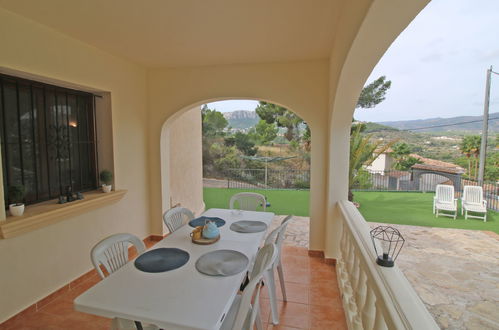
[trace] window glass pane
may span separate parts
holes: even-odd
[[[57,113],[57,109],[55,101],[55,93],[51,90],[46,90],[46,114],[47,136],[48,160],[48,169],[50,188],[50,197],[55,198],[61,194],[62,194],[62,189],[59,184],[60,182],[60,175],[58,157],[59,159],[58,150],[58,136]]]
[[[36,156],[36,162],[38,185],[38,200],[45,200],[49,199],[49,190],[48,167],[47,143],[45,127],[45,118],[44,93],[42,87],[33,87],[33,111],[35,122],[35,134],[36,146],[35,150]]]
[[[6,161],[6,168],[8,180],[7,185],[9,186],[22,184],[22,175],[21,156],[19,136],[18,103],[17,105],[17,91],[15,83],[5,80],[3,84],[5,113],[5,128],[6,154],[5,153]]]
[[[58,91],[56,100],[57,102],[57,146],[58,150],[61,182],[62,190],[65,194],[67,187],[71,185],[70,174],[70,157],[68,129],[67,104],[66,103],[66,94]]]
[[[24,184],[26,191],[26,201],[28,202],[37,200],[36,184],[36,173],[34,145],[32,108],[31,103],[31,93],[29,85],[18,84],[20,129],[21,133],[21,149],[23,172],[22,170]]]
[[[80,150],[82,155],[81,160],[82,174],[81,172],[82,180],[82,188],[85,189],[89,188],[90,186],[89,182],[91,181],[90,177],[91,173],[89,169],[90,168],[89,145],[88,120],[88,108],[88,101],[86,97],[80,96],[78,102],[78,118],[80,118],[79,126],[78,127],[80,135]]]
[[[71,166],[71,178],[73,189],[76,192],[82,189],[81,181],[80,164],[80,155],[79,144],[78,129],[79,121],[77,117],[77,104],[76,106],[77,98],[75,95],[68,95],[68,102],[69,138],[70,144]]]

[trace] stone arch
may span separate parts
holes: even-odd
[[[420,0],[422,1],[396,2],[373,1],[367,8],[357,8],[366,12],[365,16],[359,28],[356,32],[352,42],[346,53],[336,52],[334,48],[331,56],[330,97],[329,135],[328,140],[329,149],[328,176],[327,219],[325,255],[329,258],[336,258],[339,254],[339,245],[341,229],[339,221],[335,220],[340,216],[336,207],[339,200],[347,200],[349,157],[336,157],[334,155],[349,154],[349,135],[351,123],[357,100],[364,84],[375,66],[392,43],[430,0]],[[342,42],[343,38],[337,38],[337,43]]]
[[[164,125],[169,119],[179,115],[193,106],[218,100],[239,99],[265,100],[288,108],[307,121],[312,131],[311,172],[310,217],[310,248],[323,251],[324,242],[326,189],[327,181],[327,149],[328,87],[329,65],[327,60],[284,63],[275,63],[187,68],[164,69],[148,72],[149,134],[147,147],[149,151],[149,165],[150,231],[155,234],[160,234],[162,230],[161,217],[162,205],[161,150],[160,141]]]
[[[434,170],[430,170],[418,169],[412,168],[411,180],[413,181],[415,190],[419,190],[421,189],[420,185],[421,177],[426,174],[431,175],[438,175],[446,178],[452,181],[454,188],[455,192],[461,191],[461,174],[450,173],[441,171]]]
[[[160,137],[160,141],[165,141],[165,136],[169,134],[171,124],[186,112],[194,108],[200,108],[201,105],[212,102],[236,99],[245,99],[259,101],[264,101],[276,104],[286,108],[298,115],[299,115],[294,109],[286,104],[266,98],[266,99],[251,97],[222,97],[213,98],[197,101],[189,105],[184,107],[169,117],[162,125]],[[164,144],[160,142],[160,159],[161,163],[160,168],[161,176],[161,213],[164,213],[171,205],[169,186],[170,186],[169,178],[170,166],[170,151],[167,143]],[[317,176],[315,170],[311,167],[311,177],[315,175]],[[309,200],[310,205],[313,196],[320,193],[318,192],[314,194],[312,192]],[[312,191],[316,188],[311,179],[311,186],[310,190]],[[314,134],[314,129],[312,124],[310,126],[312,137]],[[158,218],[159,225],[162,225],[160,219]],[[312,150],[314,150],[313,143],[312,141]]]

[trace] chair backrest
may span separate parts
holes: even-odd
[[[438,202],[449,203],[453,202],[454,200],[454,187],[451,185],[437,185],[436,188],[436,198]]]
[[[262,204],[264,212],[266,209],[266,200],[264,196],[260,194],[256,193],[248,192],[242,192],[244,193],[239,193],[232,196],[230,200],[230,209],[235,209],[237,203],[237,209],[244,210],[252,211],[256,211],[258,206]]]
[[[269,234],[265,240],[265,245],[273,243],[276,245],[278,252],[278,258],[280,258],[281,254],[282,245],[285,238],[285,233],[288,225],[293,216],[294,215],[289,215],[283,219],[280,226],[275,229]]]
[[[277,257],[278,252],[275,244],[267,244],[258,251],[253,268],[251,272],[250,281],[245,288],[242,294],[240,306],[239,306],[232,329],[236,330],[245,329],[253,329],[257,315],[259,311],[259,298],[262,279],[265,272],[271,269]]]
[[[165,224],[171,233],[175,231],[184,225],[191,220],[194,219],[194,215],[189,209],[181,207],[175,207],[165,212],[163,216],[163,220]]]
[[[101,278],[106,278],[99,265],[103,265],[108,273],[111,274],[123,266],[128,262],[128,250],[129,244],[134,245],[139,255],[145,251],[144,243],[137,237],[131,234],[125,233],[121,233],[110,236],[104,239],[94,246],[91,252],[91,259],[94,266]]]
[[[476,204],[482,204],[483,202],[483,190],[481,186],[464,186],[463,195],[463,202],[467,203]]]

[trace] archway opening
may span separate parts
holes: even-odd
[[[230,197],[239,192],[258,192],[266,197],[266,210],[280,216],[292,214],[296,216],[297,227],[293,239],[296,245],[308,247],[309,233],[309,210],[311,167],[311,129],[304,120],[283,106],[265,101],[245,100],[222,100],[189,107],[179,112],[165,123],[161,136],[161,164],[163,213],[174,206],[188,207],[198,216],[204,209],[217,208],[229,208]],[[262,204],[258,210],[264,210]]]

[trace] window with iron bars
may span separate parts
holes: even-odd
[[[94,96],[88,93],[15,77],[0,74],[0,129],[5,205],[9,205],[8,196],[8,186],[24,185],[26,191],[25,204],[32,204],[55,198],[64,194],[69,186],[75,193],[97,189],[97,170],[95,108]]]

